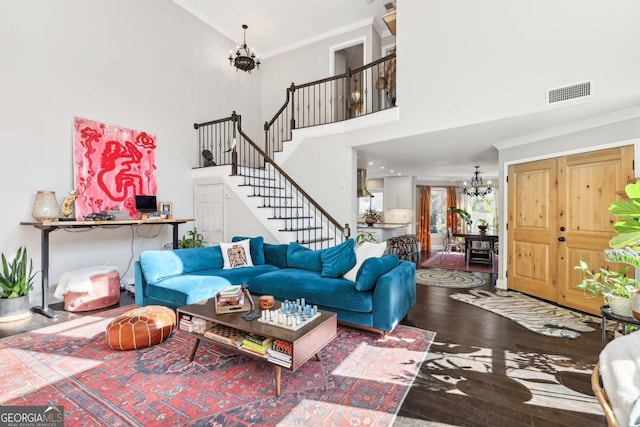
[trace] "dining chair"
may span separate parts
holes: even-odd
[[[459,240],[454,237],[452,232],[450,228],[446,228],[448,229],[443,233],[443,241],[444,243],[443,248],[443,252],[441,253],[441,257],[445,255],[450,254],[453,249],[457,250],[463,253],[465,252],[465,240]]]
[[[480,241],[473,241],[469,247],[468,251],[469,251],[466,257],[466,268],[468,272],[471,263],[479,263],[488,264],[493,270],[494,258],[493,245],[491,241],[486,241],[482,240]]]

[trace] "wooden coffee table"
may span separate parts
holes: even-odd
[[[256,334],[290,343],[292,347],[292,360],[291,367],[287,368],[271,362],[264,357],[231,344],[227,344],[207,337],[200,333],[188,332],[196,337],[196,341],[190,355],[189,360],[193,361],[201,340],[214,343],[237,352],[246,356],[262,360],[274,366],[275,386],[275,393],[279,398],[281,391],[281,368],[294,371],[315,355],[317,360],[321,360],[319,351],[334,339],[337,333],[337,315],[332,312],[318,310],[320,316],[296,331],[260,322],[256,320],[248,321],[241,316],[245,313],[238,312],[234,313],[217,314],[215,308],[214,298],[178,308],[177,313],[178,323],[183,315],[201,319],[205,321],[228,326],[243,332]],[[253,297],[257,313],[259,313],[257,298]],[[280,303],[276,301],[273,309],[279,308]]]

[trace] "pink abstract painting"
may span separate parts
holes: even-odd
[[[75,184],[79,194],[76,200],[76,219],[81,220],[86,214],[107,210],[127,210],[130,218],[138,218],[139,214],[135,209],[135,194],[156,195],[157,190],[155,157],[156,141],[155,136],[146,132],[124,128],[74,116],[74,146]]]

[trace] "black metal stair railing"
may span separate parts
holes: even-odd
[[[279,221],[281,225],[278,231],[291,233],[291,241],[306,245],[314,249],[330,247],[340,243],[350,237],[349,224],[341,225],[312,198],[253,141],[242,131],[241,116],[234,112],[230,117],[194,125],[197,130],[200,147],[206,147],[232,166],[232,175],[242,176],[241,187],[249,187],[249,197],[259,198],[258,207],[270,210],[268,219]]]

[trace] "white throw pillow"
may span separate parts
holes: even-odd
[[[369,242],[364,242],[355,249],[356,255],[356,264],[353,268],[343,275],[343,278],[351,281],[356,282],[357,274],[362,264],[366,259],[374,257],[379,257],[383,255],[386,249],[387,244],[385,240],[384,242],[377,243]]]
[[[253,264],[250,252],[250,239],[229,243],[219,243],[223,258],[223,269],[229,269],[243,267],[253,266]]]

